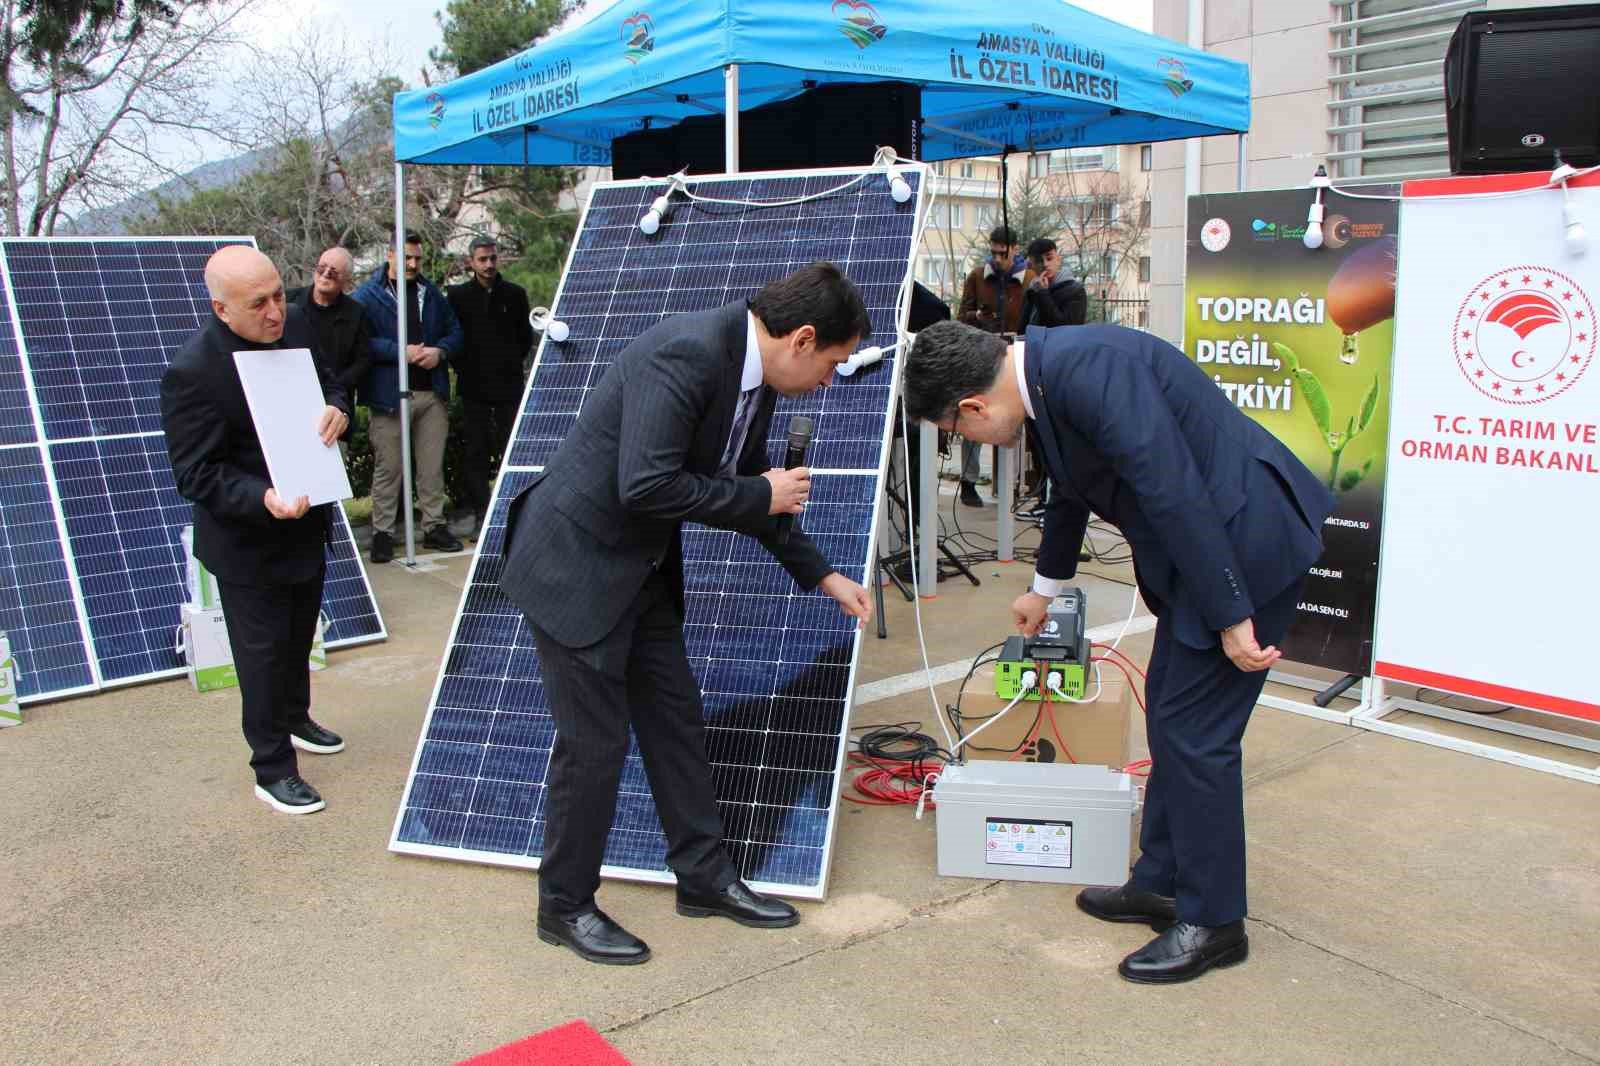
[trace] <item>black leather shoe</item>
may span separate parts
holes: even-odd
[[[254,790],[256,797],[269,804],[273,809],[285,814],[306,814],[324,810],[325,801],[316,790],[296,774],[267,784],[257,784]]]
[[[1125,923],[1148,923],[1155,932],[1162,932],[1177,922],[1175,899],[1136,887],[1131,880],[1120,887],[1093,887],[1083,889],[1077,896],[1077,906],[1086,913],[1103,921]]]
[[[980,508],[984,506],[984,502],[978,493],[974,482],[963,480],[960,483],[959,496],[962,504],[969,507]]]
[[[309,720],[290,728],[291,742],[294,747],[309,752],[320,754],[330,754],[342,751],[345,746],[341,736]]]
[[[677,890],[676,909],[679,915],[691,917],[725,916],[745,926],[763,928],[779,928],[792,926],[798,923],[799,915],[796,909],[786,902],[756,893],[740,880],[735,880],[722,890],[703,894],[687,890],[680,886]]]
[[[1124,978],[1135,983],[1176,983],[1194,979],[1213,967],[1226,967],[1242,962],[1248,957],[1248,940],[1243,920],[1222,926],[1210,927],[1178,922],[1144,947],[1126,957],[1119,965],[1118,972]]]
[[[439,525],[434,527],[426,532],[422,542],[424,547],[438,552],[449,553],[459,552],[463,550],[463,543],[455,537],[445,525]]]
[[[540,912],[537,917],[537,934],[540,940],[550,944],[567,947],[587,961],[612,965],[628,965],[644,963],[650,959],[651,953],[646,943],[632,935],[598,909],[568,919]]]
[[[376,531],[373,533],[370,551],[370,561],[375,564],[384,564],[392,561],[394,554],[394,542],[391,533]]]

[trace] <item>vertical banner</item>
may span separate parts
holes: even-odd
[[[1311,189],[1194,196],[1189,199],[1185,297],[1185,350],[1239,408],[1282,441],[1337,495],[1337,507],[1324,526],[1325,553],[1307,579],[1298,617],[1281,649],[1287,659],[1363,676],[1370,672],[1384,494],[1386,435],[1388,431],[1398,209],[1395,200],[1345,198],[1326,193],[1322,246],[1311,249],[1305,244]]]
[[[1389,490],[1375,672],[1384,678],[1600,722],[1600,674],[1596,674],[1593,605],[1600,600],[1600,572],[1592,561],[1600,515],[1600,370],[1595,370],[1600,285],[1600,219],[1600,175],[1572,182],[1570,215],[1592,235],[1587,240],[1565,228],[1562,190],[1541,188],[1549,175],[1542,173],[1407,183],[1401,212],[1405,227],[1399,263],[1400,291],[1392,432],[1388,449]]]

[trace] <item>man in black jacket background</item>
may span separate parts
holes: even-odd
[[[353,277],[353,258],[345,248],[334,246],[322,252],[314,269],[312,284],[287,292],[287,302],[300,310],[315,332],[321,355],[328,369],[353,405],[357,387],[371,365],[370,334],[363,308],[345,293]],[[340,438],[341,454],[346,457],[350,430],[348,426]]]
[[[1030,243],[1026,253],[1035,276],[1024,291],[1024,305],[1019,331],[1024,331],[1031,325],[1050,327],[1066,325],[1081,325],[1086,322],[1088,294],[1083,283],[1062,270],[1062,260],[1055,242],[1048,238],[1038,238]]]
[[[504,457],[524,389],[524,361],[533,341],[526,290],[499,275],[497,242],[481,236],[469,245],[469,263],[474,277],[447,290],[447,296],[465,334],[465,347],[454,363],[465,415],[463,426],[465,503],[474,513],[474,532],[481,528],[494,474],[492,456]]]
[[[331,504],[312,508],[305,496],[285,501],[274,489],[232,353],[243,350],[311,349],[327,404],[308,426],[330,448],[348,426],[349,400],[318,357],[315,333],[298,309],[288,308],[278,271],[267,257],[249,246],[231,245],[213,254],[204,273],[214,315],[182,347],[161,379],[161,411],[177,491],[194,504],[194,553],[217,577],[241,694],[243,726],[256,778],[255,795],[278,811],[299,815],[324,808],[322,796],[299,776],[295,748],[328,755],[343,749],[342,738],[311,720],[308,658],[321,605]]]

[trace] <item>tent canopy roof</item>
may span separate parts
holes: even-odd
[[[976,4],[965,0],[662,0],[622,0],[581,26],[449,84],[398,94],[394,103],[397,160],[425,164],[610,165],[612,138],[723,110],[725,64],[739,64],[740,110],[788,99],[818,84],[902,81],[922,86],[923,159],[936,160],[1021,150],[1131,143],[1246,132],[1250,117],[1249,74],[1246,65],[1198,51],[1052,0],[1026,5]]]

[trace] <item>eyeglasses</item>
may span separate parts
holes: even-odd
[[[342,280],[342,272],[336,267],[329,265],[318,264],[314,271],[314,275],[332,280]]]

